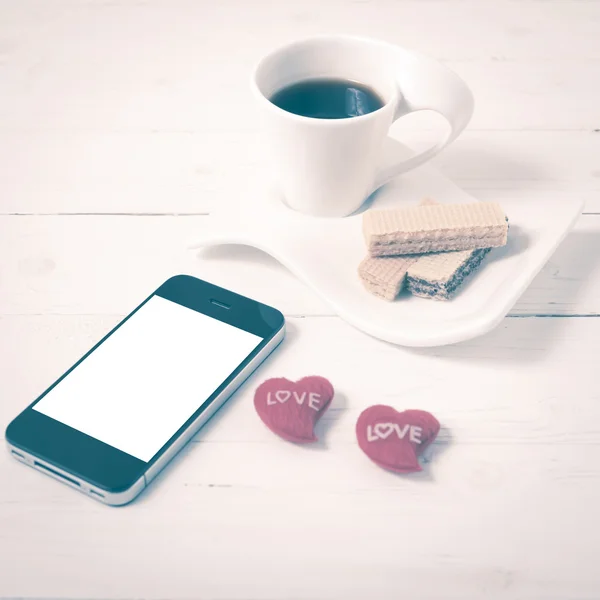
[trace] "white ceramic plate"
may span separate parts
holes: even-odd
[[[273,256],[329,303],[338,315],[357,328],[382,340],[406,346],[438,346],[466,340],[486,333],[500,322],[539,271],[574,224],[582,210],[582,201],[566,200],[563,194],[548,193],[543,201],[526,199],[501,203],[511,223],[507,247],[492,250],[477,273],[472,276],[453,300],[444,302],[420,298],[404,293],[394,302],[389,303],[372,295],[364,289],[357,275],[357,266],[366,253],[362,235],[360,214],[338,219],[313,217],[298,213],[285,206],[269,185],[263,185],[215,212],[210,234],[199,240],[198,246],[241,244],[257,247]],[[367,205],[377,208],[414,204],[424,197],[430,197],[442,203],[472,202],[476,200],[430,166],[426,165],[405,175],[377,192]],[[409,151],[395,143],[397,152]]]

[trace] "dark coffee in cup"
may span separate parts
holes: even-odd
[[[323,78],[305,80],[287,86],[276,92],[269,100],[274,104],[285,111],[301,116],[322,119],[340,119],[356,117],[370,113],[382,107],[385,103],[378,94],[371,88],[355,81],[340,79],[328,79]]]

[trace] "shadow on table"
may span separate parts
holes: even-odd
[[[583,307],[575,314],[573,308],[589,284],[599,277],[598,271],[600,263],[600,234],[593,231],[575,231],[570,233],[519,300],[509,316],[502,321],[498,327],[486,335],[454,345],[434,348],[400,348],[417,354],[456,359],[468,358],[473,361],[536,362],[544,359],[555,343],[559,342],[563,331],[568,325],[569,319],[599,313],[600,307]],[[224,246],[205,250],[214,258],[238,259],[266,265],[275,269],[282,268],[277,261],[267,254],[254,248],[245,246]],[[486,260],[500,260],[508,253],[520,253],[528,242],[526,238],[518,235],[518,244],[490,255]],[[285,347],[292,350],[297,333],[289,326]]]
[[[556,343],[560,343],[571,319],[597,315],[599,307],[585,307],[574,313],[573,308],[589,284],[600,279],[600,233],[585,231],[575,231],[570,234],[521,297],[509,316],[503,320],[497,328],[483,336],[454,345],[432,348],[411,348],[406,350],[420,355],[442,357],[450,359],[468,359],[474,362],[497,361],[510,363],[535,362],[543,360]]]
[[[339,422],[340,414],[347,408],[348,404],[347,398],[345,394],[336,390],[333,400],[329,408],[315,426],[315,434],[318,439],[316,442],[304,445],[304,448],[309,451],[317,451],[326,450],[328,447],[327,441],[329,430]]]
[[[549,169],[539,164],[533,164],[526,153],[515,152],[515,148],[494,148],[486,139],[478,139],[467,132],[455,141],[448,148],[432,159],[431,164],[443,173],[465,172],[465,165],[469,165],[469,180],[488,182],[493,181],[506,181],[517,182],[520,190],[534,189],[539,189],[540,180],[546,181],[554,179],[554,173]],[[460,177],[455,178],[464,184],[466,178]]]
[[[436,463],[438,463],[440,458],[453,444],[453,438],[450,430],[442,424],[436,441],[429,447],[424,452],[419,461],[422,468],[420,472],[405,474],[392,474],[404,480],[428,482],[435,482],[435,475]]]
[[[539,180],[547,180],[552,177],[552,173],[528,162],[524,156],[512,156],[505,150],[497,151],[484,140],[473,139],[467,135],[460,138],[433,159],[428,164],[440,170],[441,174],[451,178],[447,173],[464,172],[464,165],[469,165],[472,173],[470,179],[483,182],[496,181],[517,181],[520,189],[525,190],[533,188],[539,189]],[[404,136],[399,140],[388,136],[383,151],[383,166],[389,166],[402,161],[427,148],[431,145],[433,138],[423,146],[423,140],[415,139],[413,131],[410,140]],[[396,190],[400,192],[406,188],[406,178],[401,175],[393,178],[390,182],[374,191],[354,214],[359,214],[376,205],[377,209],[395,206],[395,193],[384,193],[384,190]],[[413,201],[417,202],[421,198],[415,197]],[[464,184],[464,178],[457,178]],[[414,147],[414,152],[410,149]]]
[[[279,262],[269,254],[259,249],[252,246],[239,244],[225,244],[216,246],[210,246],[199,250],[196,256],[213,260],[245,261],[274,268],[283,268]]]
[[[198,435],[204,438],[208,436],[213,428],[218,427],[220,420],[227,417],[227,407],[229,403],[239,401],[240,398],[239,393],[246,388],[251,389],[255,389],[261,381],[265,378],[263,369],[273,358],[274,352],[260,365],[236,391],[233,395],[201,429]],[[168,477],[170,472],[178,468],[180,462],[184,460],[189,452],[193,451],[198,446],[193,442],[198,438],[194,437],[167,465],[159,474],[155,480],[142,493],[139,500],[136,500],[135,504],[142,503],[150,499],[157,489],[161,487],[163,478]],[[279,354],[290,351],[289,342],[291,336],[292,340],[297,334],[295,324],[287,322],[286,325],[287,332],[285,338],[276,351]],[[338,399],[336,395],[336,400],[342,403],[341,406],[345,407],[345,398]]]

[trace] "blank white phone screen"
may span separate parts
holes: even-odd
[[[36,404],[33,409],[146,462],[150,460],[156,453],[264,339],[158,296],[154,296]]]

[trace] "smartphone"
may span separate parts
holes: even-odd
[[[9,424],[5,434],[9,449],[14,458],[108,505],[125,505],[138,496],[227,399],[279,344],[285,336],[285,322],[281,311],[190,276],[178,275],[166,281]]]

